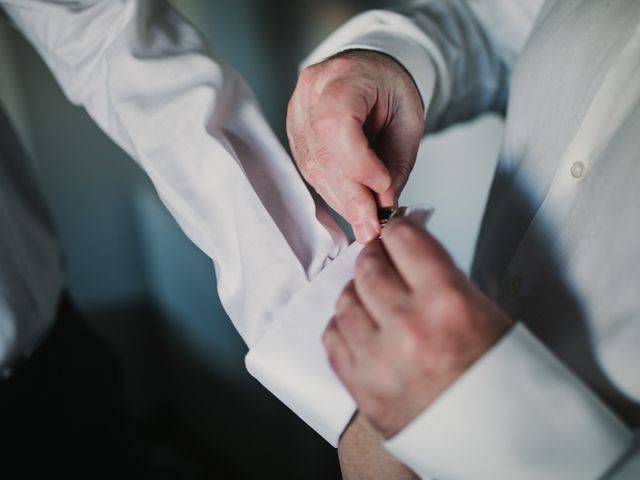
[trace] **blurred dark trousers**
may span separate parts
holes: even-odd
[[[57,321],[48,336],[32,357],[18,368],[11,377],[0,383],[0,476],[3,480],[35,478],[51,478],[52,474],[68,478],[130,478],[139,473],[136,432],[124,409],[122,395],[121,374],[118,362],[109,348],[81,319],[65,294],[58,310]]]

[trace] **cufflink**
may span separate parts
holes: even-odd
[[[381,229],[389,223],[393,218],[400,217],[405,217],[426,230],[429,221],[434,212],[434,209],[425,205],[413,205],[411,206],[407,206],[395,208],[394,207],[380,208],[377,209],[377,214]]]

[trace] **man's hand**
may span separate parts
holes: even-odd
[[[398,432],[432,402],[449,385],[477,360],[510,328],[512,321],[503,311],[468,281],[462,272],[458,270],[445,250],[433,237],[406,219],[391,221],[382,233],[382,241],[376,240],[365,247],[356,264],[356,277],[345,289],[337,302],[336,313],[325,333],[323,340],[332,366],[357,403],[361,411],[386,438]]]
[[[288,105],[287,130],[292,153],[303,176],[331,207],[351,224],[358,241],[365,243],[380,234],[376,207],[392,207],[403,188],[413,167],[424,128],[424,111],[418,91],[411,77],[398,62],[387,56],[376,52],[355,50],[340,55],[304,70]]]

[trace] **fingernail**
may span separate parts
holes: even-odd
[[[363,220],[365,221],[356,222],[353,227],[356,238],[360,243],[367,243],[372,240],[378,236],[378,232],[379,224],[372,220]]]

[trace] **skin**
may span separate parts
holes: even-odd
[[[357,413],[355,417],[341,438],[338,447],[338,453],[343,480],[366,480],[378,478],[388,480],[419,480],[418,476],[388,453],[383,447],[383,437],[362,414]]]
[[[301,74],[289,104],[287,119],[287,132],[293,156],[302,175],[330,206],[352,225],[357,240],[364,243],[378,236],[380,229],[377,217],[377,206],[386,207],[394,206],[398,195],[404,186],[413,167],[424,128],[424,111],[418,91],[411,77],[399,63],[387,56],[374,52],[357,50],[345,53],[307,69]]]
[[[443,247],[429,233],[405,219],[394,220],[383,230],[381,239],[369,243],[358,258],[355,279],[345,288],[336,305],[336,314],[326,331],[323,339],[332,367],[358,404],[360,411],[385,438],[395,435],[428,406],[453,382],[499,340],[513,324],[511,318],[475,287],[455,265]]]
[[[289,104],[287,130],[292,153],[303,176],[328,204],[350,223],[359,242],[368,243],[357,262],[356,277],[345,289],[337,303],[335,315],[325,333],[323,340],[332,366],[359,406],[359,414],[344,433],[338,449],[344,478],[348,480],[373,478],[414,479],[414,474],[387,454],[382,447],[382,439],[392,437],[433,402],[440,394],[507,332],[512,324],[511,319],[484,295],[457,269],[444,249],[432,236],[405,220],[393,220],[380,235],[377,207],[394,206],[412,170],[424,129],[424,108],[413,80],[400,64],[389,57],[375,52],[353,50],[306,69],[302,74]]]

